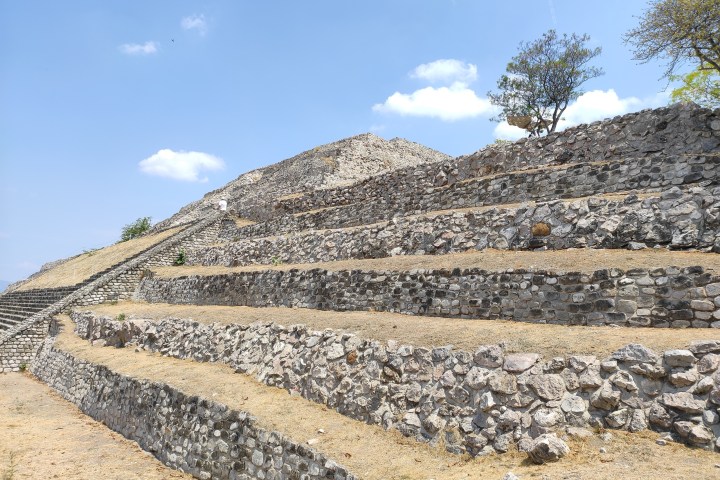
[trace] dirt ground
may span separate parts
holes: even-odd
[[[88,278],[94,274],[112,266],[131,256],[136,254],[165,239],[180,230],[180,228],[172,228],[156,234],[142,237],[115,244],[101,249],[84,253],[43,273],[37,277],[18,287],[17,291],[39,288],[53,288],[74,285]]]
[[[120,314],[125,314],[127,318],[161,319],[166,318],[183,318],[209,324],[214,322],[248,324],[255,322],[274,322],[285,326],[303,324],[318,330],[331,329],[354,333],[363,338],[384,341],[395,339],[401,343],[427,347],[453,345],[455,349],[474,350],[480,345],[503,343],[507,351],[540,353],[547,358],[572,354],[596,355],[602,359],[629,343],[639,343],[658,352],[687,347],[692,340],[709,339],[720,339],[720,331],[713,329],[675,329],[571,326],[536,324],[498,320],[470,320],[434,317],[427,317],[375,312],[340,312],[284,308],[256,308],[240,306],[209,306],[154,304],[128,301],[80,308],[115,318]]]
[[[53,479],[91,480],[102,479],[189,479],[193,477],[167,467],[137,445],[83,414],[73,405],[63,399],[47,386],[29,375],[14,373],[0,375],[0,480],[36,479],[40,480]]]
[[[404,438],[397,433],[352,420],[322,406],[289,394],[282,390],[263,385],[248,376],[236,374],[228,366],[168,358],[127,348],[123,349],[94,347],[70,333],[73,328],[66,316],[62,318],[66,326],[56,345],[80,358],[104,365],[122,374],[170,384],[191,395],[201,395],[255,415],[266,428],[281,431],[300,443],[314,438],[320,440],[314,447],[341,463],[364,479],[393,480],[408,480],[499,479],[510,470],[523,479],[605,479],[642,480],[657,478],[668,480],[718,478],[720,458],[717,454],[674,444],[659,446],[653,442],[659,436],[651,432],[636,434],[612,431],[612,439],[603,443],[598,436],[583,440],[569,440],[571,454],[557,463],[538,466],[531,464],[525,455],[518,452],[477,458],[459,457]]]
[[[352,270],[406,271],[414,269],[435,269],[476,268],[493,271],[513,269],[545,270],[559,272],[590,272],[602,269],[618,268],[624,270],[635,268],[655,268],[673,266],[703,266],[705,270],[720,275],[720,255],[711,253],[680,251],[671,251],[664,249],[645,249],[636,251],[596,249],[576,249],[537,251],[515,251],[487,249],[485,250],[443,255],[410,255],[364,260],[346,260],[329,262],[304,264],[258,265],[235,267],[213,266],[195,266],[161,267],[153,269],[159,276],[172,277],[191,275],[210,275],[249,271],[303,269]]]

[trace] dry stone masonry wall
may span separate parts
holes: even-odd
[[[431,215],[398,218],[394,221],[354,228],[303,232],[272,237],[250,238],[229,241],[236,230],[234,222],[221,232],[221,237],[227,239],[228,243],[196,249],[189,257],[189,264],[235,266],[256,264],[287,263],[309,263],[351,259],[378,258],[400,255],[434,255],[492,248],[498,249],[633,248],[664,246],[674,249],[710,249],[720,253],[720,186],[712,191],[696,187],[684,190],[674,187],[659,195],[643,198],[630,194],[619,200],[591,197],[570,202],[556,201],[516,207],[452,211]],[[540,235],[533,235],[533,227],[543,224],[549,228]]]
[[[604,325],[701,328],[720,327],[720,276],[710,274],[698,266],[682,268],[632,269],[604,269],[589,273],[562,273],[526,270],[486,271],[481,269],[427,270],[422,269],[400,272],[374,270],[330,271],[322,269],[303,270],[244,272],[221,275],[167,278],[147,277],[141,281],[136,299],[152,302],[204,305],[241,305],[255,307],[281,306],[343,311],[385,311],[417,315],[488,319],[500,318],[526,322],[578,325]]]
[[[634,190],[654,191],[682,185],[716,186],[720,177],[720,155],[706,155],[689,157],[646,157],[588,164],[543,168],[539,170],[518,171],[489,177],[473,178],[446,186],[431,188],[418,188],[409,183],[395,190],[372,192],[372,198],[366,201],[291,215],[280,215],[266,222],[238,228],[236,236],[243,238],[274,235],[302,230],[347,227],[374,223],[402,216],[432,211],[532,201],[551,201],[560,198],[575,198],[606,193],[623,192]]]
[[[440,165],[423,165],[398,170],[382,175],[375,176],[351,186],[319,190],[305,196],[278,202],[277,209],[286,212],[298,212],[327,207],[372,201],[390,192],[404,191],[413,185],[416,189],[450,185],[476,177],[546,166],[657,156],[676,158],[680,156],[718,151],[720,144],[720,111],[712,111],[688,104],[676,104],[670,107],[643,111],[571,128],[536,139],[526,139],[506,145],[492,145],[473,154],[444,162]]]
[[[720,450],[720,369],[720,341],[697,341],[688,348],[657,353],[637,344],[628,345],[605,359],[582,355],[544,359],[533,353],[507,353],[498,345],[479,346],[474,352],[453,350],[450,346],[428,349],[391,341],[383,343],[329,330],[315,332],[299,324],[287,328],[274,323],[245,325],[221,324],[203,325],[189,320],[171,319],[155,322],[137,319],[120,322],[86,312],[73,314],[80,336],[118,348],[130,343],[153,352],[200,361],[223,362],[270,385],[280,387],[365,422],[398,429],[403,434],[433,444],[444,444],[450,452],[476,454],[507,451],[513,444],[528,450],[532,439],[559,429],[598,428],[626,429],[635,432],[650,428],[697,447]]]
[[[135,441],[144,449],[153,453],[166,465],[187,472],[200,479],[277,479],[281,478],[314,480],[319,479],[352,480],[356,478],[344,468],[308,446],[295,442],[281,433],[268,431],[258,426],[255,418],[245,412],[230,409],[223,404],[200,397],[187,395],[171,386],[118,374],[103,366],[80,360],[67,353],[54,349],[51,339],[45,346],[32,367],[32,372],[87,414],[128,438]]]

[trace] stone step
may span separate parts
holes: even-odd
[[[435,478],[498,478],[509,469],[524,477],[537,469],[525,461],[526,455],[489,456],[480,461],[460,461],[459,457],[405,440],[395,432],[358,422],[327,408],[262,384],[221,364],[191,362],[125,349],[91,347],[65,330],[56,345],[59,351],[43,352],[32,367],[33,372],[72,401],[84,404],[88,413],[136,441],[145,448],[151,447],[159,458],[173,466],[179,466],[200,478],[234,478],[239,473],[246,473],[251,478],[272,478],[276,469],[288,475],[293,468],[305,478],[349,478],[350,473],[365,479]],[[671,463],[677,468],[686,453],[668,449],[631,457],[621,465],[601,462],[582,447],[589,440],[567,441],[574,454],[568,461],[542,466],[546,475],[558,475],[583,464],[582,476],[590,478],[601,472],[610,477],[621,475],[634,480],[657,470],[658,456]],[[691,469],[697,475],[712,473],[716,459],[710,452],[700,452]],[[637,442],[651,446],[653,442],[619,432],[614,434],[614,447],[626,449]],[[150,422],[161,416],[164,429],[150,428]],[[213,423],[209,430],[193,427],[198,421],[207,427],[208,419]],[[335,469],[334,474],[327,475],[324,469]],[[102,401],[103,408],[93,407]],[[200,460],[212,457],[212,462]],[[269,443],[275,448],[264,448]]]
[[[638,195],[630,193],[614,196],[592,197],[559,201],[438,211],[371,225],[325,230],[300,231],[278,236],[239,239],[223,244],[200,248],[189,253],[188,264],[234,266],[279,263],[312,263],[351,259],[379,258],[400,255],[424,254],[435,255],[493,248],[500,249],[533,249],[542,248],[559,249],[585,247],[596,248],[641,248],[645,246],[665,246],[675,249],[700,248],[715,248],[720,252],[720,196],[703,189],[694,188],[686,191],[674,187],[659,194]],[[233,224],[221,237],[227,240],[235,237],[236,229]]]
[[[643,112],[572,128],[540,138],[525,139],[505,145],[493,144],[477,152],[438,164],[423,165],[396,170],[346,186],[317,190],[278,202],[277,211],[296,212],[364,202],[405,189],[410,184],[422,189],[445,185],[487,175],[574,164],[648,157],[673,157],[695,153],[716,153],[720,144],[720,137],[712,123],[718,119],[717,113],[692,107],[680,114],[676,107],[649,112]]]
[[[316,229],[347,227],[375,223],[399,217],[432,211],[531,201],[550,201],[635,190],[642,191],[656,191],[674,186],[704,186],[709,190],[718,185],[720,166],[720,156],[707,155],[702,157],[684,158],[637,159],[548,168],[471,179],[443,187],[410,189],[392,193],[385,192],[363,202],[288,215],[281,215],[262,223],[239,228],[236,233],[242,238],[275,235],[288,232]]]
[[[18,322],[23,321],[33,315],[31,314],[25,314],[8,312],[0,309],[0,318],[3,318],[9,321]]]
[[[529,252],[490,251],[436,256],[401,256],[384,259],[331,262],[321,264],[250,267],[166,267],[141,282],[135,297],[151,302],[209,305],[282,306],[342,311],[361,310],[388,311],[415,315],[448,316],[463,318],[500,318],[539,323],[674,327],[707,327],[720,321],[720,255],[691,252],[675,252],[648,249],[635,252],[587,250]]]
[[[42,307],[27,307],[15,304],[10,304],[6,305],[0,305],[0,311],[20,314],[31,315],[40,311],[44,308]]]

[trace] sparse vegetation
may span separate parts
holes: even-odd
[[[12,480],[14,479],[16,464],[16,453],[11,451],[9,454],[9,460],[7,469],[3,473],[2,480]]]
[[[124,313],[120,313],[116,316],[115,320],[119,322],[122,322],[126,320],[126,314]]]
[[[125,225],[122,230],[120,242],[122,242],[139,237],[148,231],[151,227],[151,217],[141,217],[132,223]]]
[[[533,236],[538,237],[542,237],[547,236],[551,233],[551,229],[550,225],[544,222],[538,222],[532,226],[531,232]]]
[[[282,261],[279,257],[275,256],[274,255],[271,259],[271,262],[273,266],[278,266],[282,265],[283,262]]]
[[[178,253],[177,257],[176,258],[173,263],[173,265],[178,266],[180,266],[185,265],[186,261],[187,261],[186,254],[183,248]]]

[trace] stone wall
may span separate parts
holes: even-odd
[[[432,211],[532,201],[550,201],[562,198],[577,198],[605,193],[626,192],[633,190],[655,191],[681,185],[716,186],[720,178],[720,156],[716,155],[681,157],[643,157],[567,166],[549,167],[470,179],[437,188],[418,187],[409,181],[395,189],[367,192],[370,198],[352,204],[291,215],[280,215],[266,222],[238,228],[235,236],[242,238],[274,235],[302,230],[347,227],[385,221],[395,217]]]
[[[310,447],[296,442],[278,432],[267,431],[258,426],[255,418],[246,412],[230,409],[225,405],[200,397],[188,395],[171,386],[118,374],[103,366],[80,360],[67,353],[55,349],[49,340],[32,366],[31,371],[69,401],[77,405],[83,412],[151,452],[166,465],[190,473],[198,479],[272,479],[277,478],[350,480],[356,478],[344,468]]]
[[[713,249],[720,252],[720,188],[710,191],[697,187],[683,191],[675,187],[656,196],[641,198],[633,194],[617,200],[592,197],[569,202],[557,201],[516,207],[481,209],[399,218],[394,221],[354,228],[303,232],[272,237],[241,239],[224,244],[197,249],[189,258],[189,264],[235,266],[278,262],[289,263],[309,263],[351,259],[379,258],[400,255],[435,255],[493,248],[498,249],[634,248],[664,246],[675,249]],[[533,236],[533,227],[541,228],[543,223],[548,229]],[[225,237],[235,230],[234,223],[223,232]]]
[[[48,333],[48,326],[49,322],[46,318],[33,323],[4,341],[0,342],[0,373],[24,370],[31,364]]]
[[[587,273],[563,273],[524,270],[488,271],[476,269],[389,271],[352,270],[330,271],[322,269],[305,270],[242,272],[222,275],[167,278],[149,276],[141,281],[136,298],[150,302],[204,305],[242,305],[254,307],[282,306],[331,310],[385,311],[418,315],[489,319],[500,318],[528,322],[576,325],[604,325],[672,327],[720,328],[720,276],[708,274],[699,266],[683,268],[634,269],[630,270],[608,269]]]
[[[82,337],[120,347],[129,343],[173,357],[225,363],[269,385],[277,386],[324,404],[352,418],[394,429],[422,441],[444,444],[450,452],[475,454],[507,451],[515,442],[523,450],[530,439],[558,429],[592,427],[639,431],[649,428],[669,434],[693,446],[720,450],[720,414],[720,341],[698,341],[686,350],[670,350],[660,355],[636,344],[624,347],[606,359],[582,355],[543,359],[535,353],[507,353],[498,345],[480,346],[476,351],[453,351],[451,347],[421,348],[392,341],[382,343],[331,330],[313,331],[299,324],[288,328],[275,324],[219,324],[205,325],[189,320],[172,319],[155,322],[137,319],[120,322],[86,312],[72,314]]]
[[[327,207],[372,201],[379,195],[405,190],[411,185],[418,189],[452,184],[476,177],[546,166],[603,161],[648,156],[675,157],[680,155],[716,152],[720,146],[720,112],[701,108],[691,104],[676,104],[667,108],[643,111],[571,128],[539,138],[525,139],[509,144],[491,145],[473,154],[436,164],[405,168],[371,178],[346,187],[318,190],[302,197],[277,202],[277,210],[284,212],[298,212]]]

